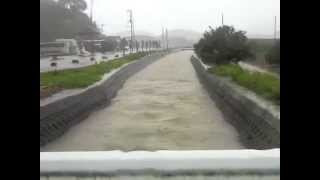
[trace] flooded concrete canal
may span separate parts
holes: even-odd
[[[224,118],[222,114],[200,83],[190,61],[193,51],[181,51],[166,56],[150,65],[127,80],[123,87],[112,101],[111,105],[105,108],[92,113],[88,118],[72,128],[66,133],[55,141],[48,144],[40,150],[45,151],[95,151],[118,150],[128,151],[135,150],[161,150],[165,149],[172,150],[240,149],[244,148],[239,141],[237,132]]]

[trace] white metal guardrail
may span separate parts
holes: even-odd
[[[44,152],[40,153],[40,174],[64,174],[87,173],[92,174],[97,173],[104,174],[119,171],[134,171],[153,170],[165,172],[184,171],[200,171],[204,170],[217,172],[222,171],[238,171],[245,170],[261,172],[270,171],[280,173],[280,149],[273,149],[269,150],[225,150],[183,151],[157,151],[153,152],[141,151],[124,152],[120,151],[90,152]]]

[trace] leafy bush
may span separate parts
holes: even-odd
[[[273,47],[269,50],[265,56],[266,61],[271,64],[280,64],[280,40],[281,39],[277,40]]]
[[[280,79],[270,74],[264,73],[255,72],[251,72],[247,70],[242,69],[239,65],[233,64],[226,64],[228,65],[223,65],[215,66],[207,70],[211,73],[213,73],[220,76],[224,76],[229,77],[235,82],[241,86],[253,91],[257,94],[262,96],[263,97],[272,101],[277,104],[280,104]]]
[[[210,28],[210,31],[204,33],[204,37],[200,39],[198,43],[194,45],[195,51],[196,53],[205,63],[224,64],[232,62],[237,62],[241,60],[252,56],[249,46],[247,42],[247,38],[244,31],[236,31],[233,27],[229,26],[222,26],[215,29]]]

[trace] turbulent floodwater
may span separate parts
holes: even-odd
[[[199,82],[190,60],[193,51],[182,51],[168,55],[147,67],[127,80],[123,88],[119,91],[117,96],[107,108],[92,113],[88,118],[72,128],[64,135],[60,138],[44,147],[42,151],[90,151],[121,150],[125,151],[138,150],[158,150],[163,149],[174,150],[239,149],[243,148],[238,138],[238,134],[234,128],[225,121],[221,113]]]

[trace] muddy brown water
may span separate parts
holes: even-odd
[[[41,151],[95,151],[118,150],[128,151],[137,150],[190,150],[241,149],[245,147],[240,143],[237,131],[224,118],[220,110],[216,106],[200,83],[190,61],[193,51],[181,51],[166,56],[152,64],[128,79],[118,94],[112,101],[111,105],[105,108],[92,113],[88,118],[72,128],[61,137],[42,148]]]

